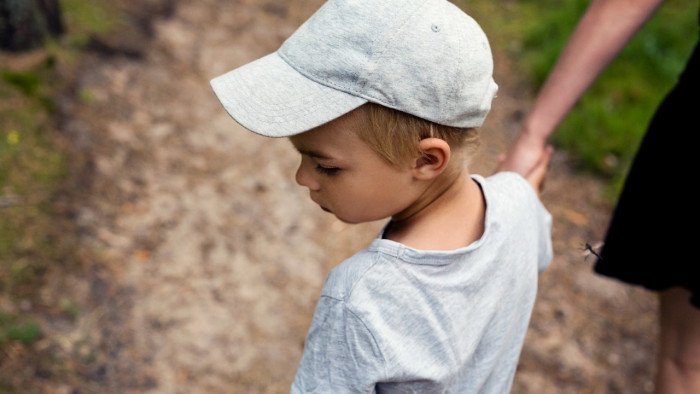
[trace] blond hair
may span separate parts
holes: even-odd
[[[460,128],[442,125],[396,110],[373,103],[368,103],[359,108],[366,111],[366,124],[355,131],[358,137],[377,153],[389,164],[397,168],[403,166],[422,155],[419,146],[420,141],[427,138],[438,138],[447,142],[451,149],[453,160],[466,162],[470,153],[474,152],[479,145],[479,134],[477,128]]]

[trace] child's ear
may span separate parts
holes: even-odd
[[[412,170],[414,178],[421,180],[429,180],[436,177],[444,171],[450,159],[451,151],[449,145],[446,141],[436,138],[427,138],[420,141],[419,146],[422,155],[415,160],[415,165]]]

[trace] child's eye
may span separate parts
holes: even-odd
[[[337,175],[340,170],[340,168],[334,167],[330,167],[319,165],[318,164],[315,168],[318,173],[325,175],[332,176]]]

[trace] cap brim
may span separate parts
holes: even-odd
[[[270,137],[287,137],[307,131],[330,121],[364,104],[368,100],[320,84],[309,79],[299,73],[287,63],[275,52],[213,79],[211,85],[217,97],[227,112],[244,127],[255,133]]]

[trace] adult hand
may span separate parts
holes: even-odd
[[[545,146],[540,152],[539,158],[534,163],[526,173],[522,174],[526,180],[530,183],[537,194],[539,196],[544,186],[544,182],[553,151],[553,146]]]
[[[523,123],[523,127],[516,142],[508,156],[502,159],[499,167],[499,171],[515,171],[525,176],[534,169],[545,149],[547,140],[578,100],[603,70],[617,55],[630,39],[654,12],[663,0],[593,0],[582,18],[537,96],[534,105]]]
[[[547,148],[545,140],[524,131],[519,134],[518,139],[507,156],[503,154],[499,159],[499,164],[498,171],[513,171],[527,178],[528,174],[533,171],[540,163],[544,155],[549,160],[547,155],[551,155],[551,146],[550,152],[546,152]]]

